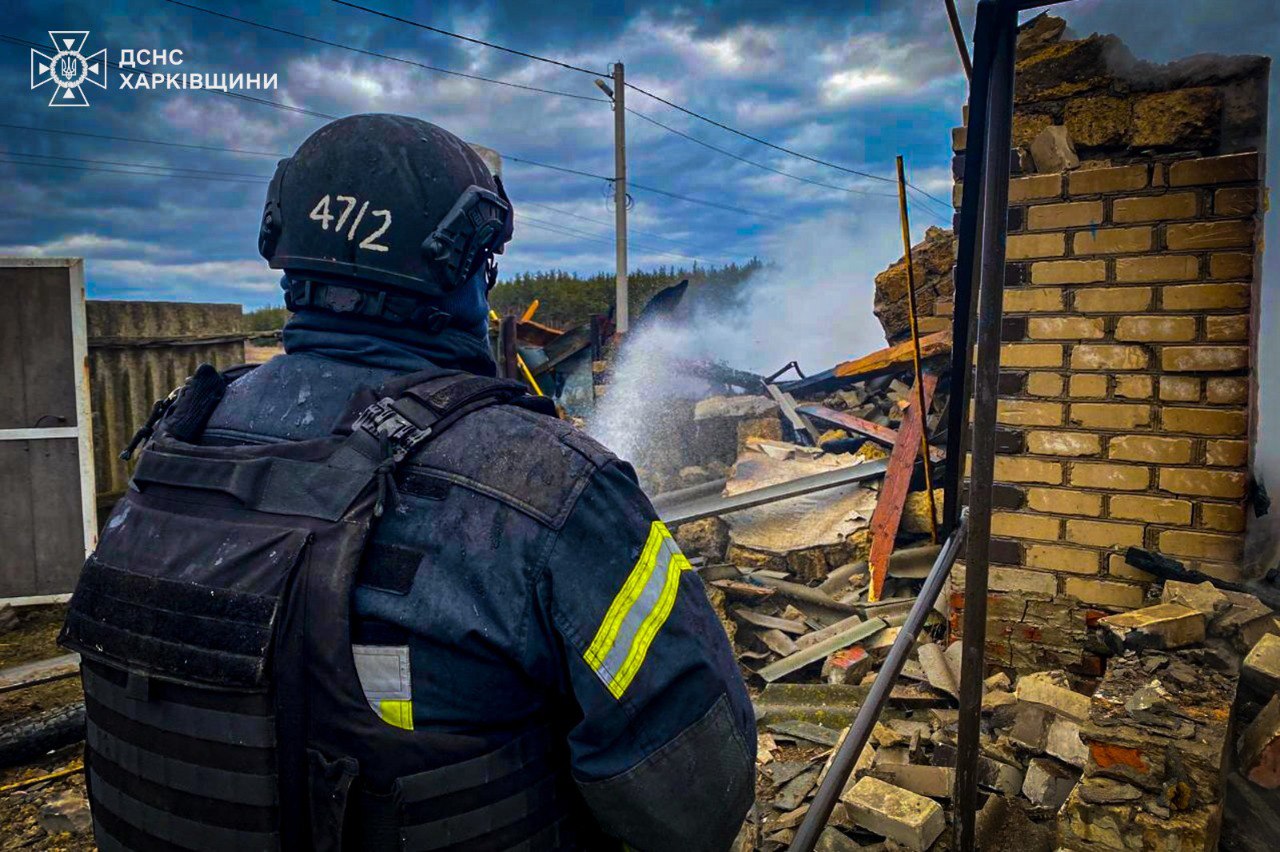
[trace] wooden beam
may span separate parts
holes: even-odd
[[[791,425],[798,439],[803,436],[807,437],[810,446],[818,446],[819,434],[812,424],[798,412],[794,399],[789,395],[778,389],[776,385],[770,384],[765,384],[765,390],[778,406]]]
[[[913,362],[915,357],[914,344],[910,339],[901,343],[853,360],[840,363],[832,371],[836,377],[848,380],[856,378],[863,380],[892,371]],[[945,330],[920,339],[921,357],[928,358],[949,353],[951,349],[951,330]]]
[[[872,542],[868,559],[871,577],[869,600],[875,602],[880,600],[888,570],[889,557],[893,549],[914,470],[915,461],[919,453],[928,413],[917,403],[907,407],[890,456],[885,476],[871,521]],[[937,381],[937,376],[927,372],[921,378],[926,404],[930,406]]]
[[[892,447],[896,441],[897,433],[890,428],[862,418],[817,404],[803,404],[796,407],[799,413],[872,439],[885,446]],[[942,448],[930,447],[930,458],[935,463],[940,461],[946,456]]]

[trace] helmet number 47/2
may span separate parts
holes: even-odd
[[[361,205],[347,232],[347,241],[354,240],[357,230],[366,214],[382,218],[382,224],[360,241],[358,248],[382,252],[389,251],[388,246],[374,242],[388,230],[392,222],[391,212],[387,209],[368,211],[370,202],[366,200]],[[345,226],[358,201],[355,197],[338,195],[333,198],[345,206],[334,222],[335,217],[330,211],[330,195],[326,194],[317,203],[309,215],[311,220],[320,222],[324,230],[329,230],[331,223],[335,232],[341,232]]]

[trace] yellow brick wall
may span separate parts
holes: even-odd
[[[1124,549],[1135,545],[1162,553],[1216,577],[1241,578],[1249,438],[1254,254],[1261,231],[1259,157],[1248,153],[1179,159],[1175,156],[1012,179],[1001,364],[1002,380],[997,415],[1002,450],[996,460],[997,506],[993,519],[990,653],[1015,668],[1082,663],[1085,624],[1096,612],[1140,607],[1150,577],[1124,564]],[[961,586],[953,584],[953,604],[962,608]]]

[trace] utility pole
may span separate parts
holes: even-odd
[[[625,131],[625,92],[624,67],[622,62],[616,62],[613,66],[613,96],[615,147],[615,178],[614,182],[616,239],[616,331],[620,334],[627,333],[629,325],[629,307],[627,229],[626,146]]]

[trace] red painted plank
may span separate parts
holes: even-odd
[[[896,438],[871,522],[872,543],[868,560],[871,577],[869,600],[873,602],[880,600],[888,568],[889,558],[894,545],[925,426],[927,411],[920,411],[918,403],[907,406]],[[938,376],[926,372],[922,378],[926,405],[931,405]]]

